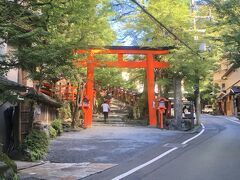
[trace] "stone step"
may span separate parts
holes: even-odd
[[[109,112],[109,116],[126,116],[130,113],[124,112],[114,112],[116,111],[112,112],[113,111]],[[103,113],[98,113],[100,114],[93,114],[93,116],[103,116]]]
[[[125,118],[108,118],[107,120],[111,122],[123,122],[127,119]],[[95,118],[94,117],[93,122],[104,122],[104,117],[100,118]]]
[[[111,109],[128,109],[126,107],[122,106],[110,106]]]
[[[127,117],[128,115],[128,113],[118,113],[110,112],[108,115],[109,119],[111,116],[112,118],[119,117]],[[102,114],[94,114],[93,117],[98,117],[96,118],[100,117],[104,117],[104,115]]]
[[[125,109],[117,108],[111,108],[109,109],[113,112],[117,111],[115,112],[123,111],[127,111]]]
[[[110,107],[113,108],[118,108],[122,106],[115,104],[114,104],[110,104]]]
[[[111,113],[117,113],[115,114],[120,113],[125,113],[126,114],[127,113],[128,115],[128,110],[124,110],[120,109],[118,110],[111,110],[110,114]]]
[[[119,122],[120,123],[124,121],[121,119],[114,119],[108,118],[108,121],[111,122],[118,123]],[[100,119],[94,119],[93,122],[104,122],[104,118]]]
[[[119,117],[113,118],[109,117],[108,119],[114,121],[123,121],[125,119],[127,118],[123,118]],[[97,121],[102,120],[105,118],[103,117],[99,117],[97,118],[93,118],[93,121]]]
[[[111,122],[123,122],[126,120],[123,119],[119,119],[121,118],[117,119],[108,118],[107,120]],[[104,122],[104,118],[98,118],[96,119],[97,118],[93,119],[93,122]]]
[[[126,124],[124,120],[127,119],[127,118],[129,114],[126,104],[113,98],[110,103],[110,107],[111,111],[109,114],[107,121],[107,123],[105,123],[103,114],[94,114],[93,117],[93,126],[128,126],[128,124]]]
[[[126,105],[125,104],[111,103],[110,102],[110,107],[126,107]]]
[[[110,106],[116,106],[125,107],[126,105],[126,103],[112,102],[110,102]]]
[[[115,105],[111,106],[110,104],[110,108],[112,108],[123,109],[125,107],[123,106],[119,106]]]
[[[108,118],[113,119],[121,119],[129,117],[125,115],[120,116],[122,115],[108,115]],[[100,119],[105,117],[103,115],[99,115],[97,116],[93,116],[93,119]]]
[[[116,106],[126,106],[126,103],[125,103],[118,101],[111,101],[110,103],[110,107],[111,105]]]
[[[128,117],[122,116],[124,117],[119,116],[111,117],[113,116],[108,116],[108,119],[110,119],[114,121],[126,119]],[[94,120],[104,119],[104,116],[100,116],[96,117],[93,117],[93,121]]]
[[[110,123],[112,122],[108,123],[110,122],[104,123],[99,123],[93,122],[93,126],[114,126],[119,127],[132,126],[124,123]]]
[[[113,98],[112,97],[111,102],[123,103],[125,103],[115,98]]]

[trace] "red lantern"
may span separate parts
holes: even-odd
[[[84,97],[82,101],[82,107],[86,109],[88,109],[90,106],[90,100],[86,97]]]

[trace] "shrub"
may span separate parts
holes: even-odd
[[[50,138],[55,138],[57,136],[57,132],[51,125],[49,128],[49,134]]]
[[[61,107],[60,109],[59,107],[59,117],[63,118],[61,119],[66,119],[71,118],[71,114],[70,103],[68,102],[64,102]]]
[[[32,130],[32,131],[25,139],[22,146],[26,153],[27,153],[26,156],[27,160],[34,161],[42,159],[46,154],[48,150],[49,140],[48,136],[47,135],[44,131],[38,130]]]
[[[10,159],[9,158],[7,155],[1,152],[0,153],[0,179],[7,179],[5,180],[10,179],[17,180],[20,178],[17,175],[17,167],[15,163],[15,162]]]
[[[58,136],[59,135],[63,132],[63,130],[62,121],[59,119],[55,119],[51,124],[51,125],[56,131]]]

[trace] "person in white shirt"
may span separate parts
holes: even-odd
[[[105,102],[101,105],[104,116],[104,120],[106,124],[106,120],[108,119],[108,114],[110,111],[110,107],[108,103],[106,102],[108,101],[103,101]]]

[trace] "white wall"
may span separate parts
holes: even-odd
[[[5,43],[1,44],[0,45],[0,55],[5,55],[7,52],[7,44]],[[0,37],[0,44],[2,40]]]
[[[13,82],[18,82],[18,69],[13,69],[9,70],[9,71],[6,76],[8,80],[15,81]]]

